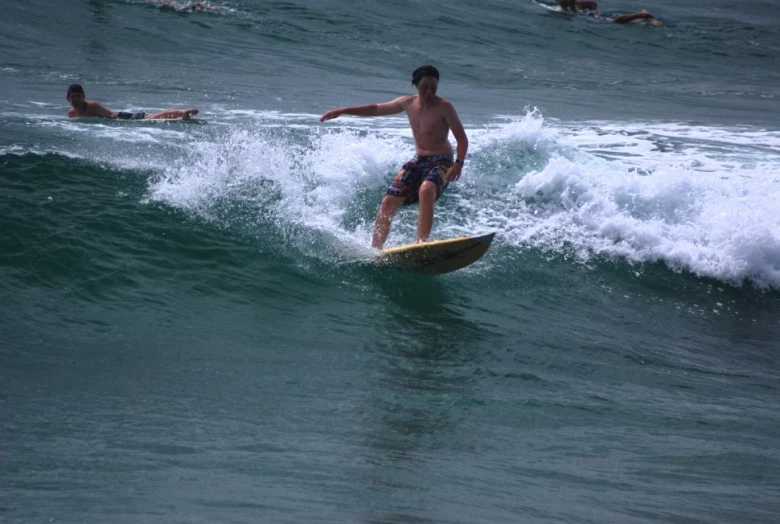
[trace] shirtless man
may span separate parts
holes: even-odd
[[[400,206],[420,202],[417,230],[417,242],[428,241],[433,222],[434,204],[444,191],[449,183],[459,179],[468,149],[468,141],[465,131],[453,106],[449,101],[436,95],[439,78],[439,71],[431,65],[424,65],[413,71],[412,82],[419,94],[402,96],[385,103],[346,107],[328,111],[320,118],[321,122],[333,119],[345,114],[366,117],[390,115],[406,112],[415,141],[416,155],[402,167],[384,196],[377,213],[371,246],[378,249],[383,247],[390,231],[392,216]],[[448,138],[450,129],[457,142],[457,153],[453,163],[453,150]]]
[[[72,108],[68,112],[68,118],[81,117],[96,117],[116,119],[161,119],[182,118],[187,119],[199,112],[199,109],[187,109],[183,110],[169,109],[161,112],[149,114],[142,112],[133,113],[125,112],[113,112],[108,109],[96,101],[86,100],[84,91],[81,85],[77,84],[73,84],[68,87],[66,98],[71,104]]]

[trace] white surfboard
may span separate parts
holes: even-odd
[[[196,118],[169,118],[165,119],[161,118],[155,119],[117,119],[94,117],[77,117],[77,118],[68,119],[79,123],[100,124],[179,124],[206,124],[207,120]]]
[[[115,119],[115,121],[125,123],[142,123],[160,124],[158,123],[167,124],[205,124],[208,122],[202,119],[190,117],[191,118],[159,118],[151,119],[147,118],[141,119]]]
[[[483,235],[458,238],[411,244],[383,250],[373,262],[380,267],[397,269],[430,275],[436,275],[451,272],[465,267],[479,260],[489,248],[496,232]]]

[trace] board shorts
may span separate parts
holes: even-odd
[[[386,195],[404,198],[402,205],[410,205],[419,201],[419,191],[423,182],[428,181],[433,182],[436,186],[436,201],[441,196],[448,184],[446,177],[447,170],[454,164],[452,155],[416,156],[404,164],[401,170],[387,190]]]
[[[117,112],[117,119],[131,120],[140,119],[144,119],[147,113],[141,112],[132,113],[130,112]]]

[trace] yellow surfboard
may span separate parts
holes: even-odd
[[[458,270],[473,263],[483,256],[490,246],[496,232],[494,232],[485,235],[469,237],[463,237],[423,243],[417,243],[386,249],[376,258],[375,262],[378,266],[415,272],[430,275],[436,275]]]

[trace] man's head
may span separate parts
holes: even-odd
[[[434,66],[430,65],[423,65],[415,70],[412,75],[412,84],[417,87],[419,83],[424,77],[431,77],[435,78],[437,84],[439,80],[439,72]]]
[[[425,65],[418,68],[413,72],[412,79],[412,83],[417,89],[422,101],[429,101],[436,95],[439,78],[439,72],[433,65]]]
[[[79,106],[83,104],[85,100],[85,94],[83,89],[80,84],[71,84],[68,88],[66,98],[71,104],[75,107]]]
[[[576,7],[575,0],[558,0],[558,3],[561,8],[565,11],[575,11]]]

